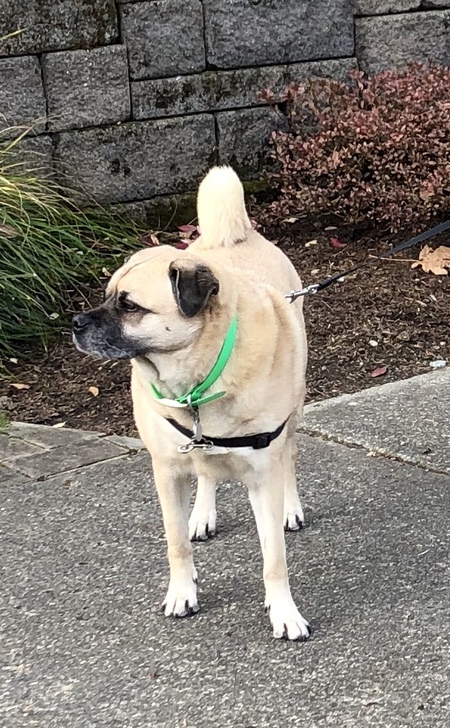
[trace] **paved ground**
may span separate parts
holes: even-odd
[[[286,726],[356,728],[448,727],[450,720],[449,506],[450,502],[450,372],[444,371],[309,407],[301,447],[299,478],[309,527],[287,538],[293,592],[301,609],[316,629],[309,644],[274,642],[262,606],[261,559],[253,522],[243,488],[226,484],[219,492],[219,534],[211,543],[195,545],[202,610],[195,618],[170,622],[158,612],[167,579],[164,536],[147,457],[138,442],[52,428],[16,427],[0,440],[2,574],[0,724],[6,728],[213,728],[279,728]]]

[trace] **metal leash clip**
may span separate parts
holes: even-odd
[[[185,445],[182,445],[177,448],[177,451],[182,454],[187,454],[191,452],[196,449],[200,449],[204,451],[209,451],[214,448],[214,444],[210,441],[206,440],[196,441],[193,437],[190,442]]]
[[[292,303],[298,298],[302,296],[313,294],[317,293],[320,288],[320,284],[316,283],[317,284],[311,284],[298,291],[292,291],[284,296],[290,303]]]
[[[211,441],[204,439],[198,409],[198,407],[192,407],[194,420],[193,429],[193,435],[190,441],[185,445],[179,446],[177,449],[179,453],[186,454],[191,452],[195,449],[200,449],[207,451],[213,449],[214,445]]]

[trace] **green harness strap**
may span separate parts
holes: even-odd
[[[224,391],[203,397],[203,395],[217,380],[227,365],[235,344],[237,332],[237,317],[235,316],[232,321],[226,335],[221,349],[216,362],[206,378],[187,393],[171,401],[182,406],[190,406],[197,407],[222,397],[227,393]],[[151,385],[152,390],[156,399],[161,400],[166,399],[153,383]]]

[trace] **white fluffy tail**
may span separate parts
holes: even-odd
[[[238,176],[232,168],[227,166],[212,168],[200,184],[197,200],[197,207],[202,247],[230,247],[246,238],[248,230],[252,228],[245,206],[243,186]]]

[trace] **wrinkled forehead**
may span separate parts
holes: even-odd
[[[138,282],[146,278],[165,274],[171,261],[180,253],[169,246],[160,246],[152,248],[141,250],[131,256],[113,275],[109,281],[107,287],[107,292],[111,293],[115,291],[124,289],[128,286],[134,286]]]

